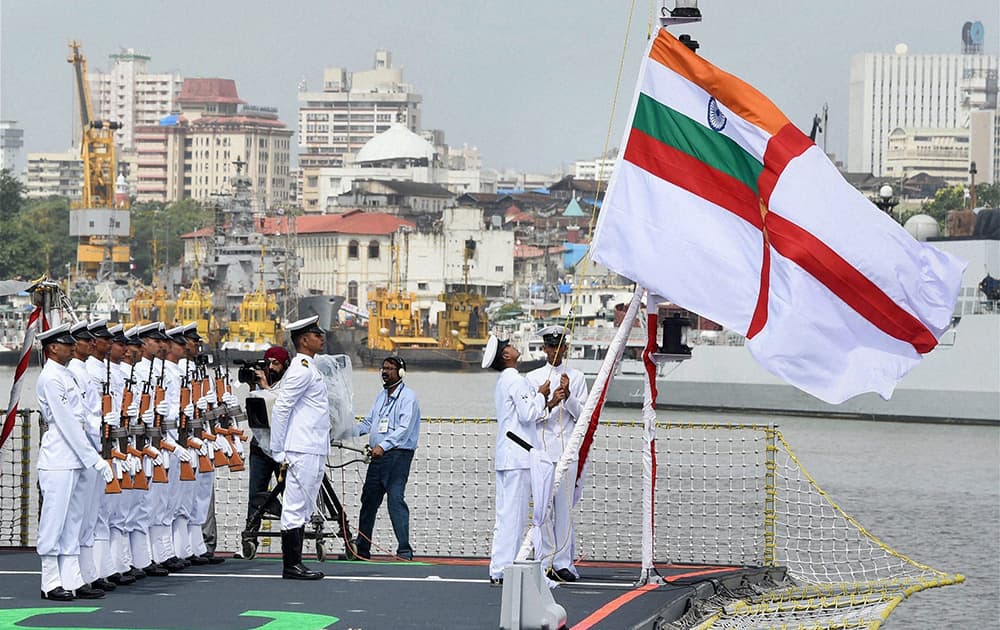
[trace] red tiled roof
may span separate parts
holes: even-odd
[[[414,223],[389,214],[352,210],[342,214],[314,215],[301,216],[295,221],[298,235],[333,233],[367,235],[385,235],[393,233],[403,226],[414,228]],[[256,228],[265,235],[283,234],[287,232],[287,219],[283,217],[268,217],[258,221]],[[204,238],[212,235],[213,227],[206,227],[193,232],[183,234],[181,238]]]
[[[235,81],[231,79],[213,78],[187,78],[183,82],[181,92],[177,99],[177,103],[227,103],[244,104],[245,102],[238,97]]]
[[[537,246],[522,244],[515,244],[514,249],[514,259],[538,258],[545,255],[545,249]],[[565,248],[560,245],[555,246],[551,246],[547,249],[550,255],[557,255],[565,252]]]

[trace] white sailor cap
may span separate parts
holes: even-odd
[[[184,336],[184,326],[180,325],[165,331],[165,334],[171,342],[177,343],[182,345],[186,344],[186,339]]]
[[[88,330],[88,322],[84,321],[80,321],[70,326],[69,331],[72,336],[77,340],[92,340],[96,337]]]
[[[107,326],[108,320],[106,319],[99,319],[89,323],[87,326],[88,331],[96,338],[103,338],[108,339],[113,337],[113,335],[109,330]]]
[[[559,325],[550,325],[540,329],[536,332],[536,336],[541,337],[545,345],[554,346],[564,345],[569,338],[568,331],[565,326]]]
[[[127,343],[127,339],[124,334],[122,324],[115,324],[107,329],[111,336],[113,342],[120,343]]]
[[[183,332],[184,336],[195,341],[201,341],[202,339],[198,332],[197,327],[197,322],[190,322],[183,327]]]
[[[143,343],[138,334],[138,326],[134,326],[129,329],[124,331],[124,336],[128,345],[138,346],[142,346]]]
[[[163,322],[152,322],[147,324],[139,326],[136,333],[140,339],[144,339],[148,338],[162,340],[169,340],[162,331],[163,326]]]
[[[500,340],[492,333],[490,333],[486,346],[484,347],[481,368],[490,368],[499,371],[503,371],[503,364],[502,351],[509,344],[509,340]]]
[[[326,334],[317,324],[319,318],[317,314],[313,316],[298,320],[289,324],[285,328],[289,333],[293,340],[302,335],[309,332],[315,332],[321,334]]]
[[[58,343],[66,345],[72,345],[77,342],[70,332],[71,325],[68,322],[59,326],[54,327],[44,331],[37,333],[36,337],[43,346],[43,347],[52,343]]]

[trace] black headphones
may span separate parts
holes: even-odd
[[[406,371],[406,365],[405,360],[398,356],[391,356],[384,359],[384,360],[392,363],[396,366],[399,378],[402,379],[405,377]]]

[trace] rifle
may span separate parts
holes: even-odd
[[[191,446],[189,420],[184,412],[184,410],[191,401],[191,391],[187,381],[186,373],[182,378],[180,394],[180,412],[178,424],[178,443],[177,448],[187,448]],[[195,475],[194,470],[190,462],[180,461],[180,479],[183,481],[191,481],[195,479]]]
[[[236,472],[244,470],[245,465],[235,446],[235,438],[244,439],[243,433],[238,426],[238,417],[231,413],[223,401],[224,394],[231,393],[231,385],[229,381],[228,368],[223,372],[217,364],[215,382],[218,405],[222,412],[219,418],[219,425],[214,432],[224,435],[232,448],[232,455],[228,459],[230,470]]]
[[[111,434],[111,426],[103,420],[103,416],[111,412],[113,407],[112,398],[110,394],[110,361],[106,360],[108,364],[108,379],[103,383],[102,405],[101,440],[102,456],[112,468],[114,471],[114,459],[124,460],[126,457],[114,446]],[[105,491],[106,494],[114,494],[121,493],[122,489],[116,476],[114,476],[111,481],[106,484]],[[124,476],[128,476],[127,472]]]
[[[158,385],[151,404],[149,389],[152,379],[155,356],[150,362],[150,371],[149,378],[145,383],[140,399],[140,416],[149,409],[150,405],[162,400],[164,393],[162,387]],[[162,432],[154,410],[154,426],[146,429],[147,446],[151,446],[156,449],[160,449]],[[153,483],[168,483],[168,475],[162,464],[154,466],[153,477]],[[154,452],[144,447],[143,452],[148,457],[155,457]],[[160,380],[162,385],[162,370]]]
[[[124,427],[126,436],[121,443],[121,448],[124,448],[126,453],[135,457],[141,462],[144,455],[142,451],[136,447],[128,437],[131,432],[130,419],[127,409],[131,406],[133,400],[134,394],[131,388],[135,383],[134,379],[135,363],[133,361],[129,377],[125,382],[122,398],[121,417],[122,426]],[[145,474],[144,468],[140,465],[139,470],[132,479],[132,488],[139,490],[148,490],[148,480]],[[137,442],[142,436],[136,435],[134,439]]]
[[[207,378],[204,374],[201,366],[195,363],[194,373],[191,381],[192,397],[197,403],[205,395],[207,386]],[[194,409],[194,417],[192,420],[192,433],[209,443],[214,442],[215,436],[210,432],[205,430],[205,419],[201,409],[196,405]],[[199,473],[203,473],[212,472],[215,467],[211,459],[206,455],[201,455],[199,459]],[[202,377],[198,378],[201,371]]]

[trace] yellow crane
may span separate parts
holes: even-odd
[[[100,280],[109,280],[116,264],[129,264],[129,246],[119,242],[130,235],[130,219],[127,189],[122,176],[116,176],[114,131],[121,128],[121,123],[96,118],[92,107],[87,79],[87,63],[78,41],[70,41],[70,54],[67,59],[74,69],[82,135],[80,152],[83,170],[83,184],[81,201],[74,206],[70,222],[70,235],[79,237],[77,252],[77,265],[79,270],[88,276]]]

